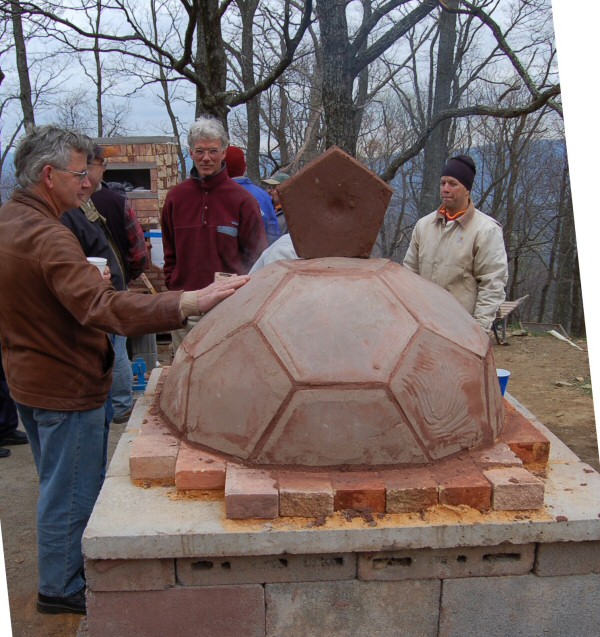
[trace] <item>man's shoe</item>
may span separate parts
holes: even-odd
[[[120,416],[113,417],[113,418],[112,422],[116,424],[123,424],[127,422],[130,418],[132,411],[133,410],[130,410],[124,414]]]
[[[0,458],[2,458],[7,457],[11,455],[11,451],[9,449],[1,448],[0,449]]]
[[[28,439],[25,433],[18,430],[15,430],[8,433],[0,436],[0,445],[15,445],[28,444]]]
[[[84,589],[68,597],[60,597],[48,596],[38,593],[37,610],[42,613],[51,614],[57,614],[68,613],[81,614],[86,615],[85,589]]]

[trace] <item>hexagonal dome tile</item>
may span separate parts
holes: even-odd
[[[385,389],[321,387],[317,389],[301,389],[296,391],[280,417],[273,431],[269,433],[261,450],[254,459],[257,463],[314,466],[324,466],[344,464],[367,464],[371,465],[424,462],[428,459],[416,440],[414,434]]]
[[[228,336],[252,320],[261,308],[289,273],[282,264],[274,263],[271,267],[263,269],[252,275],[251,281],[219,304],[204,316],[185,338],[182,345],[194,359],[209,350]]]
[[[189,440],[244,459],[248,457],[259,439],[291,389],[291,381],[255,327],[248,326],[234,334],[195,361],[190,379],[188,411],[185,423],[185,434]]]
[[[492,427],[488,421],[487,388],[485,381],[486,371],[485,362],[445,339],[423,329],[411,343],[404,354],[402,361],[391,380],[390,387],[398,402],[432,458],[437,459],[462,450],[485,444],[491,445],[493,441]],[[491,390],[499,393],[499,387]],[[499,423],[493,429],[498,430]]]
[[[183,348],[179,348],[175,356],[164,387],[161,392],[160,401],[161,410],[168,420],[175,424],[185,422],[187,410],[187,404],[189,385],[189,379],[192,369],[192,358]]]
[[[489,337],[451,294],[439,286],[425,279],[405,268],[396,264],[390,264],[378,274],[394,291],[401,303],[428,329],[450,340],[482,357],[486,355],[491,346]]]
[[[417,323],[367,267],[361,277],[325,268],[328,259],[323,259],[319,270],[311,269],[310,275],[305,275],[303,270],[296,268],[296,274],[266,308],[257,324],[296,380],[303,383],[352,382],[387,382],[400,354],[417,329]],[[315,274],[320,275],[316,286]]]

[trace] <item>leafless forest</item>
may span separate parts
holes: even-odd
[[[6,199],[12,186],[11,155],[16,141],[29,126],[51,122],[102,137],[122,135],[169,135],[179,140],[182,178],[186,177],[186,129],[195,117],[207,112],[225,121],[233,142],[247,150],[249,177],[256,181],[280,169],[292,174],[333,144],[360,159],[396,189],[377,243],[381,255],[401,262],[415,221],[437,207],[439,173],[448,155],[465,152],[474,156],[479,170],[473,193],[476,206],[502,222],[510,269],[507,298],[531,295],[521,314],[526,320],[558,323],[575,336],[585,332],[550,0],[85,0],[37,1],[9,0],[0,7],[0,94],[2,199]]]

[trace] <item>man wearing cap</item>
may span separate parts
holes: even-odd
[[[282,235],[288,232],[287,223],[284,214],[281,199],[276,187],[280,185],[290,177],[287,173],[279,172],[270,177],[261,181],[267,186],[267,190],[273,201],[273,205],[274,205],[281,235]]]
[[[444,167],[440,182],[440,192],[442,203],[439,209],[420,219],[415,226],[403,265],[412,271],[439,285],[452,294],[486,331],[490,330],[497,310],[505,298],[505,288],[508,277],[507,257],[500,223],[474,207],[470,194],[476,172],[475,164],[469,156],[460,155],[451,158]]]
[[[278,239],[280,235],[279,225],[272,199],[267,192],[252,182],[246,175],[247,165],[245,155],[242,149],[236,146],[231,145],[226,149],[225,161],[228,175],[231,178],[253,195],[258,202],[269,245]]]

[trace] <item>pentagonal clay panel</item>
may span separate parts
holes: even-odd
[[[185,427],[189,381],[193,360],[184,349],[179,348],[176,354],[160,394],[160,407],[163,413],[181,433],[185,433]]]
[[[387,382],[399,355],[417,329],[416,322],[377,278],[369,272],[360,277],[336,274],[306,275],[298,272],[270,302],[259,320],[258,325],[295,379],[300,382],[316,383],[347,382]]]
[[[494,443],[488,421],[486,371],[483,361],[461,349],[453,343],[424,330],[412,341],[390,383],[391,388],[401,407],[433,459],[438,459],[453,453],[476,446]]]
[[[253,274],[249,282],[206,314],[186,337],[182,345],[195,358],[208,351],[218,343],[247,323],[251,322],[260,309],[284,278],[289,275],[289,270],[276,263]]]
[[[216,346],[196,360],[190,380],[189,402],[187,417],[187,436],[189,440],[241,458],[247,458],[291,388],[291,381],[273,355],[256,329],[252,327],[246,327]]]
[[[378,273],[382,280],[386,282],[395,293],[400,301],[423,326],[469,350],[478,356],[484,357],[490,347],[490,339],[482,328],[454,298],[451,294],[439,286],[423,278],[400,265],[390,262],[388,267]]]
[[[281,197],[288,228],[298,255],[304,258],[311,258],[335,256],[356,257],[368,257],[375,242],[393,191],[391,187],[363,165],[338,148],[332,147],[290,179],[276,187]]]
[[[254,461],[265,464],[286,464],[310,466],[326,466],[344,464],[369,465],[405,463],[422,463],[428,460],[410,428],[384,389],[351,388],[341,389],[324,387],[316,389],[303,389],[296,392]]]
[[[496,370],[496,366],[492,347],[485,359],[485,363],[488,389],[487,393],[488,399],[488,418],[490,426],[492,430],[492,435],[494,439],[499,435],[502,429],[504,420],[504,414],[503,401]]]

